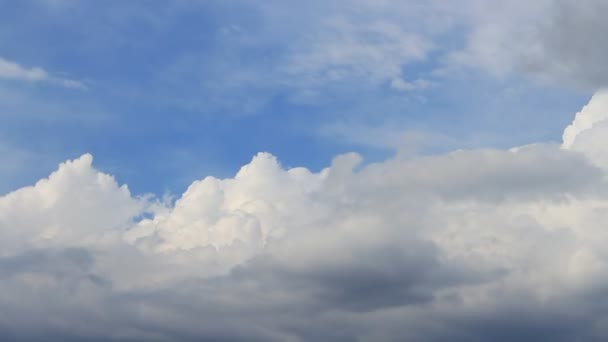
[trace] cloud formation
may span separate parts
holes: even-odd
[[[608,317],[606,297],[608,258],[604,248],[608,240],[603,224],[608,218],[607,167],[595,157],[608,153],[594,138],[579,144],[583,136],[602,136],[606,126],[593,119],[608,109],[602,93],[596,95],[564,133],[564,145],[538,144],[503,150],[491,149],[460,151],[428,157],[399,157],[363,166],[357,153],[337,156],[330,166],[316,173],[304,168],[284,168],[272,154],[259,153],[231,179],[208,177],[195,182],[174,202],[147,196],[133,196],[125,185],[119,185],[113,177],[95,169],[90,154],[64,163],[45,180],[0,197],[0,328],[2,339],[193,340],[400,340],[429,341],[460,340],[532,341],[541,338],[557,341],[603,341],[608,335],[603,323]]]

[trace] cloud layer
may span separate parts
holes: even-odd
[[[338,155],[330,166],[316,173],[304,168],[284,168],[272,154],[259,153],[231,179],[208,177],[195,182],[175,201],[131,194],[126,186],[94,168],[90,154],[64,163],[45,180],[0,197],[0,330],[3,340],[53,339],[144,340],[257,340],[302,341],[313,340],[510,341],[514,340],[601,341],[608,337],[604,322],[608,319],[606,234],[604,224],[608,219],[607,150],[601,139],[606,136],[604,93],[598,93],[564,133],[564,145],[540,144],[509,149],[457,151],[441,155],[410,158],[399,157],[364,166],[357,154]]]

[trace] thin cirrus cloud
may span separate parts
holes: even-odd
[[[304,168],[284,168],[272,154],[259,153],[232,178],[207,177],[194,182],[175,202],[148,196],[133,196],[125,185],[93,167],[90,154],[61,164],[47,179],[0,197],[0,308],[0,327],[6,339],[197,340],[409,340],[440,341],[448,339],[508,341],[534,341],[540,336],[555,341],[602,341],[608,335],[602,323],[608,317],[604,295],[608,262],[604,249],[608,238],[604,232],[608,194],[605,144],[592,145],[585,135],[605,136],[606,126],[593,119],[593,111],[582,110],[575,120],[597,122],[576,133],[567,128],[564,145],[536,144],[505,150],[483,149],[404,159],[396,158],[359,167],[361,159],[356,153],[337,156],[330,166],[316,173]],[[608,109],[604,93],[593,97],[589,108]]]

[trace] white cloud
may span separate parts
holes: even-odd
[[[563,148],[581,152],[597,165],[604,168],[608,168],[608,153],[606,137],[608,133],[608,93],[605,89],[597,92],[590,101],[581,111],[577,113],[573,122],[564,130],[563,139]]]
[[[571,148],[575,143],[578,136],[588,130],[608,119],[608,91],[604,90],[597,92],[591,99],[589,103],[581,111],[577,113],[573,122],[564,130],[563,137],[563,146],[566,148]]]
[[[8,254],[28,248],[45,248],[57,246],[63,247],[75,245],[80,246],[98,242],[105,236],[132,223],[131,218],[139,214],[142,209],[140,201],[132,198],[126,186],[119,187],[111,176],[98,172],[91,167],[92,159],[91,155],[85,155],[78,159],[61,164],[58,170],[45,179],[41,180],[31,187],[26,187],[10,193],[0,198],[0,232],[3,253]]]
[[[292,53],[287,64],[284,68],[284,72],[289,75],[296,75],[298,79],[304,78],[309,79],[313,83],[320,83],[333,82],[352,78],[365,80],[377,84],[381,82],[389,82],[394,79],[401,79],[403,66],[411,62],[424,59],[433,46],[432,42],[421,34],[405,30],[395,23],[384,21],[361,22],[353,23],[349,17],[337,16],[328,19],[321,24],[321,28],[301,50]]]
[[[0,58],[0,77],[2,78],[23,80],[32,81],[39,81],[48,79],[49,75],[42,69],[37,67],[29,69],[23,67],[16,63]]]
[[[303,168],[284,169],[270,153],[258,154],[231,179],[207,178],[194,182],[174,204],[147,198],[136,198],[110,176],[93,169],[91,155],[61,164],[55,173],[35,184],[0,197],[0,325],[4,334],[21,338],[123,338],[267,340],[411,339],[429,341],[451,339],[496,340],[517,336],[541,336],[554,340],[603,340],[607,335],[601,324],[608,316],[603,292],[607,284],[608,256],[605,252],[608,199],[607,169],[584,156],[590,151],[607,154],[605,147],[587,144],[572,149],[540,144],[502,150],[457,151],[442,155],[391,160],[362,166],[358,154],[339,155],[328,168],[315,173]],[[599,93],[581,113],[587,113],[603,95]],[[603,130],[602,125],[589,128],[581,134]],[[578,114],[574,126],[586,114]]]
[[[68,88],[85,89],[87,88],[82,82],[53,76],[43,69],[38,67],[27,68],[13,61],[10,61],[0,57],[0,79],[15,80],[33,82],[47,82],[57,84]]]

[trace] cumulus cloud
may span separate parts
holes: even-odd
[[[6,228],[0,231],[4,254],[30,248],[45,248],[57,245],[61,247],[86,244],[86,239],[92,237],[91,233],[99,233],[99,237],[106,233],[111,233],[113,229],[126,226],[131,218],[140,212],[140,203],[132,198],[126,186],[118,187],[111,176],[101,173],[91,168],[92,157],[87,154],[78,159],[61,164],[56,172],[32,186],[23,188],[3,196],[0,202],[0,225]]]
[[[608,157],[605,152],[606,147],[606,136],[608,132],[608,93],[605,89],[596,93],[585,107],[581,111],[577,113],[575,119],[565,130],[563,136],[563,148],[579,151],[583,153],[596,164],[605,168],[608,167]]]
[[[604,340],[608,333],[603,324],[608,317],[604,295],[607,284],[608,257],[604,248],[608,240],[603,224],[608,218],[607,166],[589,157],[605,153],[605,144],[577,146],[580,138],[605,126],[581,123],[603,111],[602,92],[580,113],[564,134],[564,145],[538,144],[503,150],[471,150],[424,157],[400,157],[365,165],[357,154],[338,155],[329,167],[316,173],[304,168],[284,168],[273,154],[259,153],[230,179],[207,177],[194,183],[173,203],[147,196],[136,197],[109,175],[94,169],[90,154],[61,164],[47,179],[0,197],[0,328],[2,339],[237,340],[305,341],[310,340],[529,340],[548,339],[557,341]]]
[[[17,80],[31,82],[47,82],[59,85],[67,88],[86,89],[86,87],[82,82],[74,80],[54,76],[50,74],[45,70],[39,67],[27,68],[15,62],[0,57],[0,79]]]

